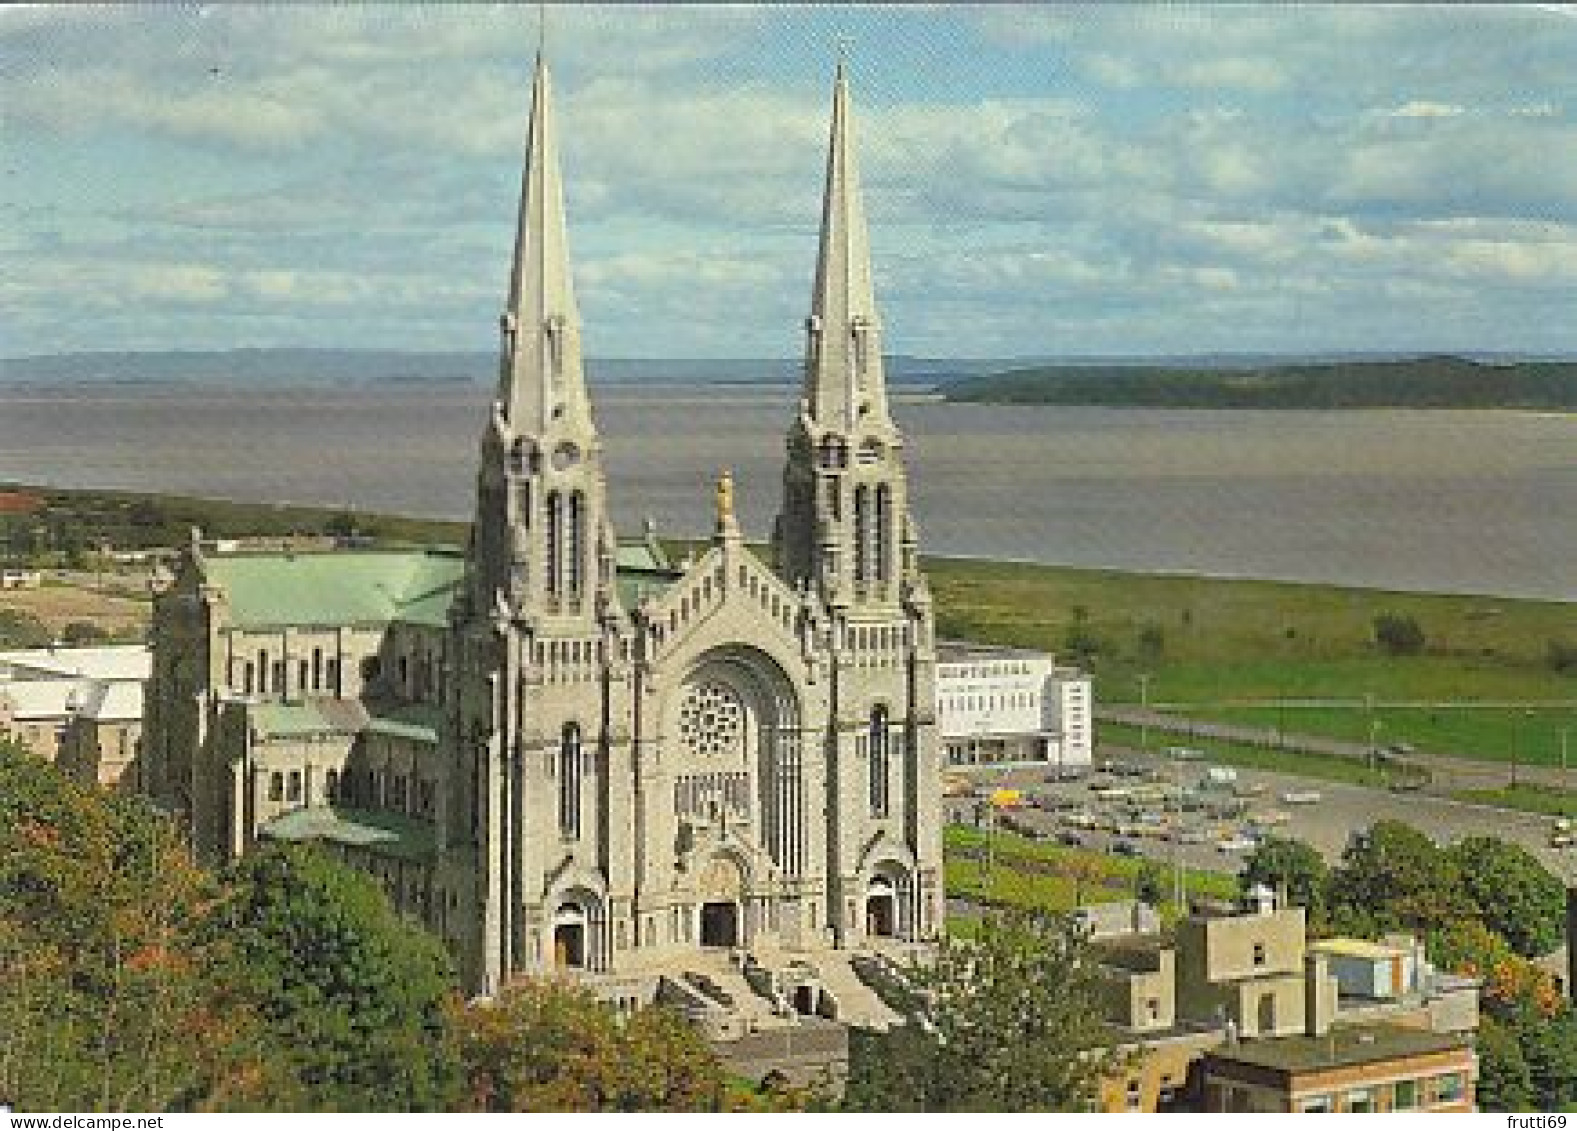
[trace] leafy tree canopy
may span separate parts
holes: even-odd
[[[1365,832],[1354,834],[1330,880],[1329,900],[1332,922],[1339,930],[1368,935],[1399,929],[1423,932],[1479,915],[1479,906],[1465,887],[1456,862],[1423,833],[1398,821],[1379,821]]]
[[[238,958],[236,976],[293,1063],[314,1109],[412,1111],[442,1107],[454,1085],[453,1066],[439,1054],[447,1001],[457,991],[452,965],[438,939],[399,917],[373,880],[304,845],[281,845],[263,849],[243,859],[226,877],[235,892],[225,918]]]
[[[1321,854],[1309,844],[1296,839],[1271,836],[1261,842],[1249,857],[1240,876],[1240,884],[1245,892],[1257,885],[1263,885],[1278,893],[1278,901],[1305,908],[1311,924],[1323,921],[1326,907],[1330,870]]]
[[[583,1112],[718,1111],[724,1103],[725,1077],[716,1055],[692,1026],[671,1010],[658,1006],[642,1008],[625,1019],[583,989],[566,983],[527,979],[512,984],[495,1000],[453,1012],[454,1039],[466,1081],[463,1102],[470,1110],[500,1112]]]
[[[1468,837],[1446,850],[1466,886],[1467,894],[1479,907],[1486,925],[1501,935],[1515,952],[1524,957],[1541,957],[1561,944],[1565,920],[1565,890],[1562,882],[1521,846],[1492,837]]]
[[[1113,1035],[1101,1019],[1102,983],[1083,933],[1066,916],[988,915],[972,939],[943,938],[932,963],[910,968],[916,991],[907,1001],[908,1023],[857,1047],[844,1106],[854,1110],[913,1111],[1057,1111],[1090,1109],[1100,1081],[1114,1071],[1118,1057],[1109,1050]]]

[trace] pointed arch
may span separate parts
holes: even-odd
[[[560,835],[567,839],[578,839],[581,833],[582,793],[582,782],[584,771],[584,754],[580,726],[573,722],[565,724],[561,731],[558,761],[559,781],[558,820]]]
[[[862,483],[855,488],[854,499],[854,579],[858,584],[871,580],[870,558],[873,512],[870,488]]]

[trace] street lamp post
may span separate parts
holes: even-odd
[[[1152,676],[1147,673],[1143,673],[1138,676],[1141,700],[1141,751],[1144,761],[1148,760],[1148,738],[1149,734],[1148,717],[1148,689]]]

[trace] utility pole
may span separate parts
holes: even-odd
[[[1377,738],[1378,721],[1375,717],[1375,696],[1373,692],[1365,692],[1365,707],[1368,720],[1368,742],[1367,751],[1369,768],[1371,772],[1375,771],[1378,759]]]
[[[1568,790],[1570,786],[1568,774],[1568,728],[1562,727],[1559,732],[1559,738],[1561,765],[1561,782],[1563,790]]]
[[[1143,758],[1147,761],[1149,748],[1148,743],[1149,734],[1148,717],[1148,689],[1152,676],[1147,673],[1142,673],[1137,677],[1139,682],[1141,703],[1141,750]]]
[[[1520,738],[1522,714],[1517,712],[1513,717],[1513,723],[1511,749],[1510,786],[1514,790],[1518,785],[1518,779],[1520,748]]]

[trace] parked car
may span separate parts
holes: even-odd
[[[1056,839],[1060,844],[1071,847],[1084,847],[1084,840],[1078,833],[1071,830],[1064,830],[1059,832]]]
[[[1137,857],[1141,855],[1141,851],[1138,845],[1130,841],[1118,840],[1111,845],[1111,852],[1116,855],[1131,857]]]
[[[1239,834],[1221,839],[1217,843],[1218,850],[1224,853],[1249,852],[1257,846],[1257,842],[1251,837]]]
[[[1280,795],[1280,799],[1284,804],[1293,805],[1304,805],[1317,804],[1323,799],[1321,792],[1314,790],[1287,790]]]

